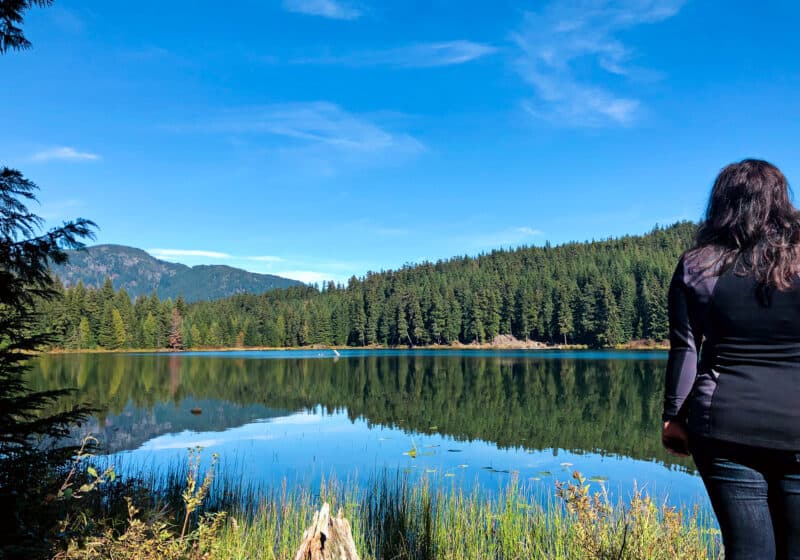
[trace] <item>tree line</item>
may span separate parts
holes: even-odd
[[[41,302],[39,310],[42,324],[54,332],[56,345],[68,349],[106,348],[297,347],[316,345],[358,346],[418,346],[436,344],[463,344],[491,342],[497,335],[510,335],[518,339],[606,347],[638,339],[665,340],[668,328],[666,298],[668,284],[680,254],[691,245],[697,226],[690,222],[680,222],[645,234],[598,241],[494,251],[474,257],[462,257],[352,277],[346,285],[330,282],[321,286],[303,286],[187,304],[182,298],[161,300],[154,294],[132,300],[124,289],[115,290],[109,278],[99,290],[79,284],[69,287],[57,286],[64,296]]]

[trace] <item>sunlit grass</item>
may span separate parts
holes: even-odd
[[[710,519],[700,511],[681,511],[659,506],[643,493],[635,493],[629,501],[608,502],[601,491],[595,499],[584,479],[563,485],[564,492],[542,496],[541,492],[511,480],[502,493],[491,494],[476,487],[472,492],[432,485],[423,478],[414,481],[383,475],[367,487],[329,484],[319,493],[301,489],[265,498],[252,516],[243,516],[231,511],[231,520],[219,533],[219,557],[273,560],[291,559],[299,543],[299,537],[323,501],[328,501],[334,509],[342,507],[352,525],[357,547],[364,559],[406,559],[499,560],[540,558],[545,559],[692,559],[720,557],[718,541]]]
[[[127,479],[86,505],[97,519],[107,518],[89,527],[95,534],[73,539],[71,552],[61,558],[100,558],[113,553],[115,558],[181,558],[275,560],[292,560],[307,526],[324,501],[336,512],[341,508],[351,525],[357,549],[364,560],[410,560],[615,559],[656,560],[721,558],[719,539],[709,515],[700,509],[676,509],[655,501],[643,491],[636,490],[626,499],[609,499],[603,481],[589,482],[576,471],[572,481],[560,483],[551,488],[541,482],[526,485],[512,476],[501,491],[489,491],[476,483],[470,492],[455,484],[448,486],[440,474],[409,477],[399,473],[380,472],[370,483],[324,481],[316,487],[283,484],[278,487],[257,486],[230,476],[214,479],[200,503],[188,489],[210,476],[192,468],[197,462],[153,472],[144,479]],[[140,501],[134,520],[128,517],[130,506],[118,507],[124,495]],[[94,542],[99,555],[82,549],[78,541]],[[122,523],[118,512],[126,512]]]

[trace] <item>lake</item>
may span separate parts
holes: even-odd
[[[75,387],[71,402],[87,402],[104,409],[81,428],[98,436],[110,461],[121,470],[161,470],[185,461],[188,447],[201,445],[205,456],[220,453],[220,476],[237,477],[257,485],[318,484],[322,478],[365,481],[384,471],[427,477],[436,483],[495,491],[514,477],[527,484],[551,491],[556,480],[567,480],[575,469],[616,495],[628,495],[635,484],[675,505],[706,505],[705,491],[690,462],[670,456],[660,446],[660,421],[665,352],[377,350],[343,350],[338,358],[331,350],[273,351],[46,355],[36,359],[29,379],[34,390]]]

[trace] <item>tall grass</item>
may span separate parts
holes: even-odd
[[[399,474],[383,472],[367,483],[323,481],[317,489],[299,485],[262,488],[228,477],[215,480],[202,504],[197,504],[191,513],[190,543],[175,558],[271,560],[291,560],[315,511],[327,500],[335,512],[341,508],[351,524],[358,551],[364,560],[410,560],[615,559],[657,560],[721,558],[718,537],[707,514],[697,510],[678,510],[658,504],[645,493],[636,490],[630,498],[611,501],[600,485],[591,487],[578,473],[549,492],[511,479],[502,492],[487,492],[476,485],[471,492]],[[158,519],[159,527],[172,527],[171,539],[181,541],[181,524],[187,516],[185,493],[187,479],[202,480],[201,473],[176,468],[154,475],[148,483],[127,481],[132,493],[142,498],[144,488],[151,488],[147,501],[136,514],[137,519]],[[102,538],[132,541],[130,537],[120,538],[119,523]],[[112,513],[114,500],[105,499],[98,502],[107,515]],[[73,546],[73,553],[63,558],[95,558],[81,553],[81,546]],[[137,555],[117,554],[118,558],[150,558],[141,551]],[[208,513],[226,511],[224,520]]]

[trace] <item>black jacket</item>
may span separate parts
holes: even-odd
[[[800,451],[800,278],[790,291],[761,290],[752,276],[745,276],[730,269],[717,276],[704,272],[692,258],[684,255],[680,260],[673,276],[669,291],[670,352],[667,367],[663,420],[683,419],[690,431],[702,436],[754,446],[796,451]]]

